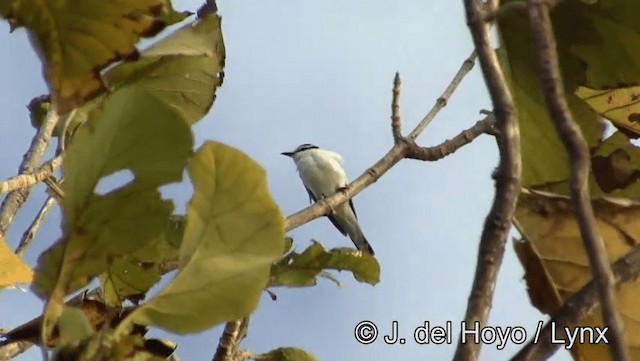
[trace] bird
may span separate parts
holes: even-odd
[[[293,151],[280,153],[285,156],[291,157],[296,165],[299,175],[312,203],[316,202],[346,188],[348,184],[347,176],[341,164],[343,159],[338,153],[320,148],[312,144],[302,144]],[[334,226],[344,235],[350,238],[358,250],[374,255],[374,251],[364,235],[359,225],[352,199],[336,208],[327,216]]]

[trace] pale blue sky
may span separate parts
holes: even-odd
[[[311,2],[298,0],[260,1],[236,0],[219,2],[227,51],[225,80],[212,111],[194,127],[198,146],[206,139],[215,139],[242,149],[267,169],[272,194],[286,215],[308,206],[308,199],[291,160],[279,154],[302,143],[313,143],[342,154],[351,180],[361,174],[388,150],[392,143],[389,121],[392,77],[399,70],[403,81],[401,103],[405,134],[427,113],[472,48],[460,2],[403,0],[394,1],[364,0]],[[242,346],[258,353],[282,346],[299,346],[317,355],[320,360],[443,360],[452,358],[458,334],[450,345],[417,345],[410,340],[404,345],[385,345],[380,339],[372,345],[359,345],[353,337],[354,326],[361,320],[374,320],[385,334],[395,319],[403,336],[409,338],[414,328],[428,321],[437,326],[452,320],[456,326],[463,317],[475,267],[478,240],[494,191],[490,175],[498,160],[494,141],[486,135],[441,161],[429,163],[404,160],[354,200],[362,227],[375,250],[382,269],[380,284],[374,287],[357,283],[348,273],[338,274],[346,288],[322,279],[317,287],[289,290],[276,288],[277,302],[265,295],[251,321],[248,337]],[[32,97],[46,92],[39,64],[23,30],[9,34],[7,23],[1,23],[0,38],[4,54],[0,59],[0,108],[5,116],[0,131],[0,180],[14,175],[33,133],[25,106]],[[531,337],[538,321],[548,319],[531,306],[522,279],[523,272],[509,241],[489,324],[524,327]],[[481,118],[477,111],[491,106],[478,67],[474,68],[448,105],[418,140],[421,145],[434,145],[455,135]],[[12,328],[41,312],[41,302],[29,293],[6,291],[0,293],[3,314],[1,328]],[[328,247],[352,246],[324,217],[291,232],[298,250],[306,248],[313,237]],[[210,360],[219,336],[220,329],[178,339],[178,355],[184,360]],[[41,185],[18,216],[7,237],[14,247],[44,199]],[[54,212],[25,258],[33,265],[38,254],[59,235],[59,212]],[[484,345],[480,360],[504,360],[521,347],[509,342],[501,352],[493,345]],[[169,186],[165,192],[176,200],[177,209],[183,209],[190,196],[190,186],[182,184]],[[178,1],[175,8],[196,11],[200,1]],[[19,360],[40,360],[40,352],[34,348]],[[569,360],[567,352],[559,352],[552,360]]]

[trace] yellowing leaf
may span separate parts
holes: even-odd
[[[165,106],[156,99],[145,94],[128,89],[122,89],[109,97],[99,118],[90,120],[87,124],[79,129],[73,143],[67,150],[64,167],[65,189],[63,224],[63,238],[46,253],[40,257],[37,277],[34,285],[41,294],[48,295],[55,289],[64,294],[83,286],[94,277],[103,272],[114,259],[134,252],[159,235],[165,228],[173,207],[170,201],[163,201],[156,187],[180,180],[186,160],[191,153],[192,139],[189,128],[172,109]],[[94,189],[101,178],[124,169],[130,170],[135,177],[131,182],[103,195],[94,194]]]
[[[2,236],[0,236],[0,289],[4,287],[9,287],[19,283],[30,283],[32,280],[33,272],[30,267],[23,262],[8,246]]]
[[[222,34],[220,16],[212,15],[187,25],[143,52],[137,61],[120,64],[108,72],[105,77],[111,87],[132,86],[157,98],[177,111],[187,123],[191,124],[202,118],[210,109],[215,98],[215,90],[222,84],[225,55],[225,50]]]
[[[524,240],[516,244],[518,255],[526,270],[526,278],[532,303],[543,312],[553,315],[565,300],[585,285],[591,278],[589,264],[583,245],[570,198],[544,192],[526,191],[521,194],[518,204],[516,214]],[[627,253],[640,243],[640,203],[618,198],[605,198],[592,201],[596,214],[599,233],[605,243],[608,258],[612,262]],[[616,307],[623,320],[627,341],[632,359],[640,359],[640,308],[637,301],[637,296],[640,292],[640,281],[635,281],[621,287],[616,293]],[[609,360],[608,344],[579,344],[572,351],[576,359],[585,360]],[[580,321],[579,325],[603,327],[598,307],[585,319]]]
[[[625,134],[632,135],[636,139],[640,134],[640,86],[628,87],[604,90],[597,90],[585,87],[580,87],[576,90],[575,94],[586,102],[590,106],[602,116],[610,120],[619,129],[625,131]]]
[[[251,159],[236,149],[214,142],[207,142],[191,159],[188,168],[194,187],[194,194],[189,204],[186,229],[180,251],[180,269],[175,279],[155,297],[137,309],[121,324],[120,333],[133,323],[156,325],[178,333],[198,332],[222,322],[246,317],[257,305],[260,294],[267,284],[271,264],[281,256],[284,250],[283,216],[270,195],[264,170]]]
[[[114,62],[124,58],[136,57],[137,53],[135,46],[140,37],[155,35],[166,26],[165,20],[170,18],[167,12],[172,12],[163,0],[115,0],[111,1],[97,0],[72,1],[52,0],[44,1],[28,0],[5,0],[0,7],[0,13],[11,22],[13,27],[24,26],[29,29],[34,47],[41,56],[45,75],[55,103],[59,112],[64,113],[76,107],[105,89],[99,72]]]
[[[327,252],[323,246],[315,242],[302,253],[291,252],[280,261],[272,266],[271,274],[270,287],[284,286],[291,287],[301,287],[312,286],[316,284],[316,278],[320,275],[323,270],[328,269],[351,271],[355,279],[359,281],[374,285],[379,282],[380,271],[380,267],[376,259],[372,256],[368,254],[355,252],[350,249],[333,249]]]
[[[606,195],[636,199],[640,198],[640,161],[640,148],[631,143],[628,137],[621,132],[616,132],[602,143],[597,149],[592,157],[592,177],[596,184],[590,188],[592,197]],[[603,192],[598,192],[597,186]]]

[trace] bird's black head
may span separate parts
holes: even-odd
[[[284,152],[280,154],[291,157],[295,154],[297,153],[311,149],[318,149],[319,147],[312,144],[308,144],[307,142],[307,144],[303,144],[299,146],[292,152]]]

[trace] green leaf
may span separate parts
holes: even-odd
[[[317,282],[316,278],[321,275],[322,271],[326,269],[332,269],[340,271],[346,270],[352,272],[355,279],[362,282],[374,285],[379,282],[380,272],[380,266],[376,259],[372,256],[366,253],[356,252],[351,249],[343,248],[326,251],[323,246],[315,242],[300,254],[293,252],[286,256],[276,264],[272,266],[271,277],[269,285],[271,287],[283,286],[292,287],[301,287],[314,286]]]
[[[298,348],[288,347],[283,347],[271,351],[265,354],[256,355],[256,360],[265,361],[317,361],[316,357],[312,354],[304,350]]]
[[[140,301],[145,295],[149,289],[159,282],[163,274],[163,262],[168,260],[177,259],[178,249],[170,245],[164,237],[159,237],[151,241],[145,246],[130,254],[114,260],[109,266],[106,272],[101,275],[100,279],[105,301],[108,305],[121,305],[123,301],[128,300],[135,302]]]
[[[136,0],[118,1],[86,0],[78,2],[64,1],[7,0],[0,2],[0,14],[11,22],[12,28],[24,26],[30,30],[32,42],[44,65],[44,72],[57,109],[61,113],[65,113],[105,90],[100,71],[120,59],[136,57],[137,53],[135,46],[140,37],[155,35],[166,26],[165,19],[170,19],[171,9],[165,8],[166,0]]]
[[[192,124],[202,118],[210,109],[215,98],[215,91],[222,84],[225,59],[225,49],[222,34],[220,16],[212,15],[187,25],[142,53],[139,60],[118,65],[104,75],[111,87],[115,88],[131,86],[144,91],[160,100],[177,111],[187,123]]]
[[[121,325],[120,332],[124,332],[131,323],[159,326],[177,333],[199,332],[220,323],[245,317],[256,307],[261,293],[268,281],[270,266],[282,255],[284,248],[283,216],[270,195],[264,170],[251,159],[238,150],[219,143],[206,142],[189,162],[188,170],[194,186],[194,194],[189,204],[186,229],[180,251],[180,269],[175,279],[155,297],[132,313]]]
[[[568,158],[547,111],[540,85],[537,68],[533,55],[533,48],[528,21],[517,12],[506,12],[505,16],[501,16],[498,21],[502,47],[498,52],[499,58],[514,98],[520,129],[523,167],[522,178],[523,186],[541,186],[566,180],[569,176]],[[552,19],[556,32],[561,71],[568,103],[573,115],[588,143],[592,147],[597,145],[602,136],[604,129],[603,124],[595,113],[572,92],[579,86],[585,83],[586,77],[583,62],[570,51],[573,46],[590,40],[590,36],[596,36],[587,14],[592,7],[577,1],[567,1],[559,4],[552,13]],[[509,2],[501,2],[501,6]]]
[[[60,333],[60,344],[65,345],[77,345],[91,336],[94,332],[94,331],[85,314],[81,309],[70,307],[64,307],[62,314],[58,322]]]
[[[57,289],[60,294],[65,294],[87,284],[92,278],[105,271],[113,260],[136,251],[158,236],[165,228],[173,207],[171,202],[162,200],[156,187],[180,180],[187,157],[191,154],[192,140],[190,129],[173,110],[152,97],[137,91],[123,89],[109,97],[99,118],[91,120],[78,130],[75,140],[67,150],[64,167],[65,191],[63,225],[63,238],[39,259],[38,271],[34,286],[39,293],[45,297]],[[127,184],[104,195],[95,194],[94,189],[101,178],[124,169],[129,169],[136,178]]]

